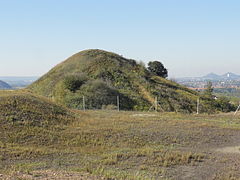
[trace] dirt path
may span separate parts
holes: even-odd
[[[55,171],[47,170],[45,171],[34,171],[29,174],[20,172],[16,172],[10,175],[1,175],[0,173],[0,179],[9,180],[23,179],[26,180],[65,180],[104,180],[104,178],[97,176],[90,175],[86,173],[67,172],[63,171]]]
[[[182,150],[190,151],[204,154],[205,158],[201,163],[193,165],[181,166],[170,169],[168,178],[176,180],[235,180],[239,180],[240,178],[240,133],[238,130],[226,129],[222,129],[221,134],[223,136],[213,136],[216,134],[212,128],[205,131],[210,133],[206,135],[211,138],[207,139],[204,134],[204,136],[200,136],[199,142],[196,146],[188,147],[184,147]]]
[[[228,153],[233,154],[231,153],[235,154],[238,153],[236,154],[240,154],[240,146],[231,146],[229,147],[225,147],[216,149],[217,152],[226,153]]]

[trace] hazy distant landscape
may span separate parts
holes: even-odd
[[[12,87],[8,84],[5,82],[0,80],[0,89],[12,89]]]
[[[23,88],[29,85],[38,79],[38,77],[22,77],[18,76],[16,77],[10,76],[6,76],[4,77],[0,76],[0,80],[3,81],[9,85],[11,86],[8,88],[14,89],[18,89]],[[4,89],[2,88],[0,87],[0,89]]]
[[[211,82],[213,87],[213,91],[216,96],[219,97],[223,96],[227,97],[236,103],[240,102],[240,75],[239,75],[229,72],[222,75],[218,75],[213,73],[200,77],[195,77],[179,78],[175,79],[175,81],[191,89],[198,91],[204,91],[206,88],[208,82]]]
[[[180,78],[176,78],[176,81],[190,88],[200,88],[198,89],[205,88],[205,87],[208,81],[210,81],[213,83],[213,87],[216,88],[240,88],[240,75],[228,72],[228,73],[221,75],[219,75],[212,73],[206,75],[201,77],[190,77]]]

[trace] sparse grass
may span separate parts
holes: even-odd
[[[173,113],[157,113],[102,111],[89,111],[85,112],[75,111],[71,111],[55,104],[45,104],[44,108],[38,104],[45,102],[45,98],[38,97],[22,92],[5,92],[0,97],[8,100],[6,103],[12,102],[12,97],[17,100],[18,106],[16,111],[13,107],[0,112],[0,174],[10,174],[17,171],[29,174],[34,174],[34,171],[52,169],[50,170],[59,171],[63,170],[88,173],[103,176],[107,178],[126,179],[167,179],[170,175],[177,177],[177,169],[175,173],[173,170],[183,166],[194,167],[211,160],[212,156],[200,149],[211,147],[223,142],[228,142],[233,132],[240,130],[240,120],[239,115],[235,116],[231,114],[201,115],[192,115]],[[48,112],[52,106],[63,109],[65,113],[59,115],[58,111],[52,110],[53,116],[49,117]],[[21,121],[12,122],[7,120],[11,112],[15,112],[14,117],[19,117]],[[25,120],[22,120],[24,113],[29,112],[38,112],[33,116]],[[38,121],[49,121],[50,119],[51,123],[38,123]],[[2,101],[0,105],[5,106]],[[136,114],[141,114],[141,116],[136,116]],[[20,100],[23,96],[24,101]],[[30,106],[33,101],[35,103]],[[34,111],[30,110],[34,107]]]

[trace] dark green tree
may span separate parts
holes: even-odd
[[[161,62],[157,61],[152,61],[148,63],[148,70],[152,73],[156,75],[164,78],[168,77],[168,71]]]

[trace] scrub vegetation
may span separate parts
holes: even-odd
[[[74,55],[69,58],[55,67],[37,81],[27,88],[34,93],[48,97],[68,107],[78,109],[83,109],[83,97],[85,97],[86,105],[86,109],[100,109],[106,106],[111,105],[116,106],[116,96],[119,96],[120,100],[120,105],[122,110],[149,110],[155,103],[155,98],[158,97],[159,109],[160,111],[169,112],[180,112],[189,113],[196,112],[196,103],[198,98],[201,98],[201,112],[214,113],[223,109],[228,112],[234,109],[232,105],[222,107],[221,104],[210,96],[204,96],[198,93],[176,83],[163,78],[167,76],[167,69],[159,62],[155,61],[149,64],[148,68],[134,60],[125,58],[117,54],[101,50],[85,50]],[[229,104],[229,100],[224,103]]]

